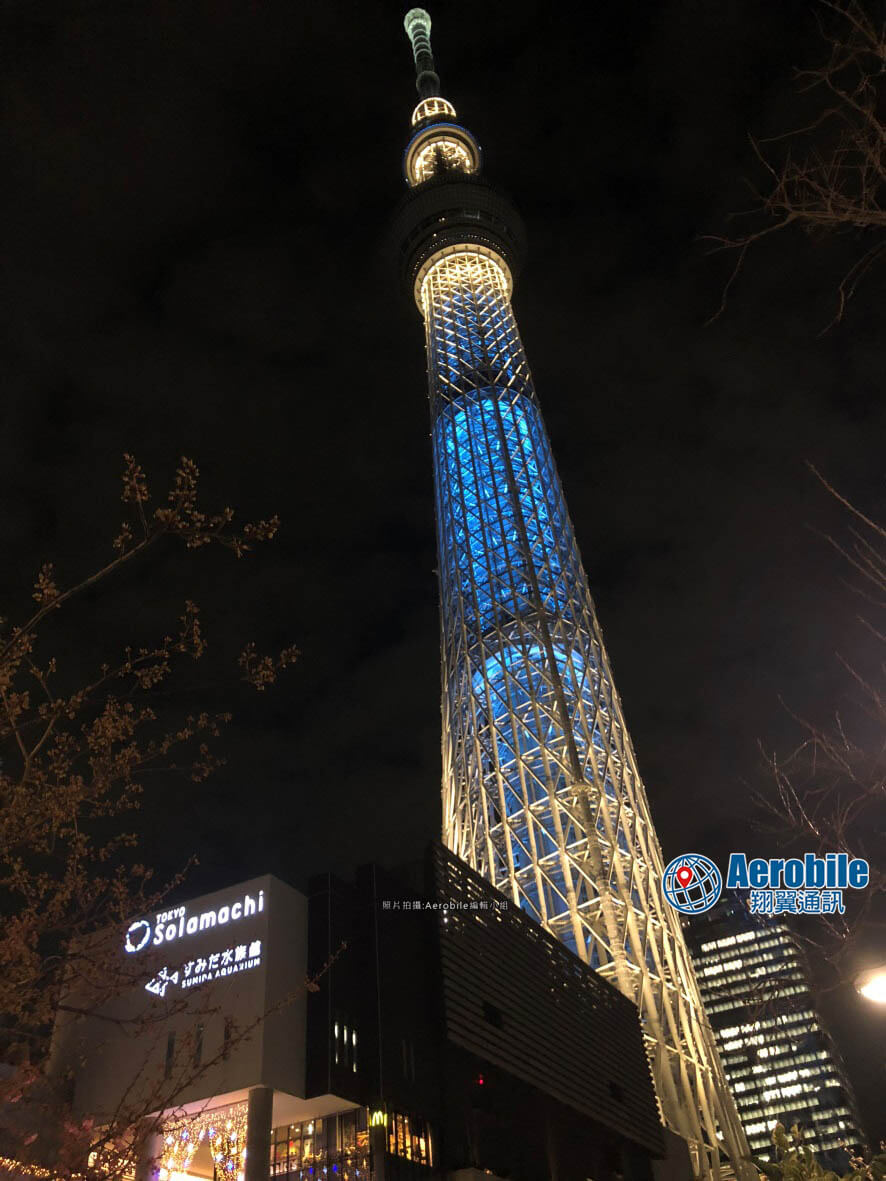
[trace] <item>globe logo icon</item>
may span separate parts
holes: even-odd
[[[686,914],[700,914],[712,908],[720,897],[722,890],[722,877],[715,863],[702,854],[692,853],[676,857],[666,867],[662,880],[663,892],[668,903],[679,912]]]

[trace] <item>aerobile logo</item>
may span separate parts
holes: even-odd
[[[860,858],[851,859],[844,853],[829,853],[823,858],[807,852],[802,859],[753,859],[749,861],[745,854],[733,853],[730,858],[727,876],[727,888],[750,889],[829,889],[864,888],[869,882],[870,873],[868,861]]]
[[[822,857],[808,852],[800,859],[748,859],[746,854],[733,852],[730,856],[726,879],[727,889],[749,891],[748,907],[751,913],[766,914],[794,913],[817,914],[845,913],[843,890],[862,889],[869,884],[870,873],[868,861],[841,853],[830,853]],[[686,914],[698,914],[709,910],[719,899],[722,887],[720,872],[712,861],[700,854],[685,854],[670,861],[664,872],[662,885],[665,898],[674,909]]]
[[[670,862],[663,875],[663,889],[666,900],[674,909],[686,914],[698,914],[709,910],[719,899],[722,889],[722,877],[715,863],[702,854],[693,853],[683,855]]]

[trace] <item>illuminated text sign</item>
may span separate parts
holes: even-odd
[[[189,915],[186,905],[160,912],[152,919],[140,919],[133,922],[126,932],[124,946],[127,953],[137,953],[149,946],[159,946],[256,915],[264,911],[264,890],[259,890],[256,896],[247,893],[232,904],[227,904]]]

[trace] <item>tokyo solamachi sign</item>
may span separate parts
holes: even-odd
[[[234,924],[264,911],[264,890],[260,890],[254,895],[248,893],[237,897],[235,901],[202,911],[189,914],[187,904],[159,912],[152,918],[139,919],[130,924],[124,940],[125,951],[130,954],[141,952],[149,946],[158,947],[208,931]]]

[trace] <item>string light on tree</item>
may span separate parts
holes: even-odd
[[[164,1148],[160,1158],[159,1181],[174,1181],[186,1175],[195,1155],[203,1142],[208,1145],[218,1178],[227,1181],[243,1181],[246,1149],[247,1104],[242,1103],[223,1110],[217,1109],[177,1121],[164,1130]]]

